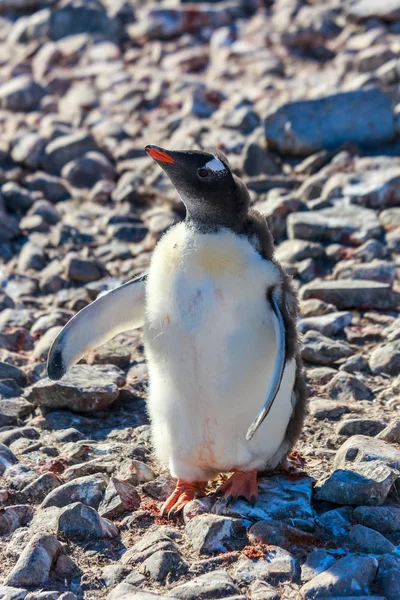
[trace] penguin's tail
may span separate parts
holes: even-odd
[[[50,349],[48,357],[47,368],[48,377],[53,380],[58,380],[62,378],[70,367],[77,363],[87,352],[105,343],[123,331],[140,327],[144,324],[145,314],[145,285],[147,272],[100,296],[96,300],[81,310],[68,322],[57,336]]]

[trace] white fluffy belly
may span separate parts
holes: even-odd
[[[220,269],[214,267],[223,254],[218,246],[213,250],[210,264],[198,244],[182,258],[182,247],[175,264],[165,263],[165,254],[156,258],[150,272],[145,333],[150,378],[149,403],[155,448],[159,459],[168,465],[173,475],[188,479],[208,479],[214,472],[238,469],[264,468],[272,463],[281,446],[292,409],[291,397],[295,372],[295,364],[287,364],[279,393],[267,418],[251,441],[245,440],[246,432],[264,401],[273,368],[276,346],[271,310],[266,298],[266,289],[276,275],[267,262],[262,260],[244,240],[240,240],[237,256],[230,250],[228,258],[231,263]],[[207,258],[212,239],[205,245]]]

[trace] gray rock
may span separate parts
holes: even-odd
[[[400,562],[397,557],[386,555],[379,560],[379,569],[376,584],[379,592],[385,595],[386,600],[397,600],[400,587]]]
[[[393,230],[400,227],[400,207],[389,208],[384,210],[379,214],[379,218],[381,222],[387,231]]]
[[[138,23],[129,27],[129,35],[132,40],[145,38],[166,40],[175,38],[183,33],[192,32],[195,26],[190,19],[190,10],[185,6],[174,9],[171,8],[155,9],[151,6],[141,9]],[[235,11],[229,11],[224,7],[212,6],[210,7],[201,5],[197,8],[196,13],[201,20],[202,25],[211,30],[230,24],[235,14]]]
[[[177,575],[187,570],[187,565],[180,555],[179,552],[171,550],[160,550],[155,552],[144,561],[142,565],[142,568],[149,578],[156,581],[164,581],[169,574]]]
[[[87,259],[83,259],[71,255],[66,257],[65,263],[65,277],[69,280],[79,283],[88,283],[102,278],[103,272],[100,265],[95,261]]]
[[[373,350],[369,361],[369,365],[373,373],[376,374],[386,373],[394,376],[398,374],[400,370],[400,339],[393,342],[380,345]]]
[[[399,303],[398,295],[392,292],[390,285],[373,281],[357,280],[335,280],[331,281],[315,281],[304,286],[301,291],[300,299],[316,298],[325,302],[334,304],[340,309],[348,309],[353,308],[364,309],[391,310],[396,308]]]
[[[38,534],[32,538],[20,556],[15,566],[7,576],[4,581],[5,585],[28,588],[43,586],[48,581],[51,567],[57,556],[62,553],[62,546],[55,536],[48,534],[44,535]]]
[[[331,339],[315,331],[309,331],[304,335],[303,342],[302,355],[303,359],[315,364],[326,365],[331,365],[341,359],[349,357],[352,353],[350,346],[343,342]]]
[[[4,444],[0,444],[0,475],[3,475],[4,471],[14,464],[18,463],[18,460],[11,450],[8,449]]]
[[[249,140],[243,150],[243,169],[246,175],[251,176],[256,176],[264,174],[274,175],[279,173],[280,171],[276,161],[271,153],[267,151],[267,149],[255,141]]]
[[[192,579],[186,583],[180,584],[169,591],[168,596],[185,600],[207,600],[223,598],[239,593],[239,590],[228,573],[224,570],[216,570]]]
[[[164,598],[164,596],[157,594],[145,591],[139,589],[135,586],[122,582],[107,596],[107,600],[153,600],[157,599]]]
[[[306,377],[310,381],[312,385],[317,385],[315,386],[323,385],[327,384],[337,374],[337,370],[333,368],[329,367],[319,366],[321,367],[312,367],[307,370]]]
[[[366,400],[372,400],[374,397],[372,393],[366,385],[359,379],[355,376],[342,371],[336,374],[325,387],[324,391],[329,397],[342,402]]]
[[[8,535],[17,529],[17,528],[26,526],[31,520],[33,516],[33,510],[30,506],[22,505],[8,506],[4,507],[0,512],[0,535]]]
[[[303,548],[306,543],[311,545],[316,542],[313,534],[307,533],[302,530],[273,519],[255,522],[248,531],[250,543],[256,546],[260,544],[265,545],[270,545],[270,544],[288,549],[293,549],[294,551],[299,547]]]
[[[362,463],[368,463],[372,461],[380,461],[384,464],[388,465],[393,471],[400,470],[400,450],[379,439],[367,437],[360,435],[356,435],[347,440],[339,449],[336,454],[333,465],[337,468],[345,468],[350,465],[354,468]]]
[[[108,481],[107,477],[100,473],[97,474],[81,477],[64,484],[51,491],[45,498],[42,504],[42,508],[53,506],[62,507],[77,502],[81,502],[95,508],[99,506],[107,486]]]
[[[3,329],[11,327],[20,327],[28,329],[31,327],[34,321],[34,314],[32,310],[26,309],[13,309],[9,308],[2,311],[0,318],[0,328]]]
[[[50,26],[50,36],[52,40],[60,40],[66,37],[81,34],[100,34],[108,38],[113,38],[119,35],[119,20],[111,17],[101,4],[93,3],[88,3],[82,0],[67,2],[51,11]]]
[[[343,595],[348,596],[355,591],[358,594],[368,594],[370,586],[376,574],[378,566],[378,562],[374,557],[364,556],[350,555],[345,558],[341,559],[307,583],[301,588],[301,592],[307,600],[311,600],[325,596],[328,597]]]
[[[47,138],[36,133],[27,133],[20,137],[13,146],[11,153],[11,157],[15,162],[20,163],[32,169],[38,169],[41,163],[42,158],[45,146],[47,142]]]
[[[127,511],[134,511],[139,508],[141,500],[139,495],[133,486],[124,481],[121,481],[116,478],[111,478],[106,490],[105,495],[98,509],[100,516],[110,519],[114,519]]]
[[[46,264],[46,257],[44,251],[38,246],[28,241],[23,247],[20,253],[18,260],[18,269],[23,272],[27,270],[32,269],[38,271],[42,270]]]
[[[381,534],[368,527],[359,524],[353,526],[349,533],[348,541],[357,551],[374,554],[384,554],[393,552],[395,546]]]
[[[26,211],[31,207],[34,201],[32,195],[18,184],[14,182],[8,182],[3,185],[1,189],[3,198],[7,209],[11,212]]]
[[[20,231],[19,227],[18,222],[14,217],[8,215],[0,209],[0,242],[6,242],[13,239],[19,235]]]
[[[345,8],[348,15],[360,21],[377,18],[386,21],[395,21],[400,19],[400,5],[398,0],[388,0],[384,4],[380,5],[373,0],[346,0]]]
[[[11,364],[4,362],[0,361],[0,379],[12,379],[16,381],[20,385],[26,385],[27,379],[25,374],[22,370],[15,366]],[[2,314],[6,313],[3,309]]]
[[[0,106],[5,109],[16,112],[26,112],[38,108],[39,103],[45,92],[43,88],[29,76],[21,75],[10,80],[0,85]]]
[[[385,424],[381,421],[377,419],[357,418],[352,419],[347,419],[338,424],[335,432],[339,435],[349,436],[356,435],[364,435],[374,437],[381,431],[385,428]]]
[[[43,474],[23,488],[18,497],[23,501],[29,502],[34,504],[42,502],[49,493],[61,485],[61,480],[53,473],[49,472]]]
[[[179,552],[177,545],[173,542],[173,538],[176,537],[176,532],[170,528],[164,527],[160,527],[155,531],[151,531],[146,534],[138,541],[122,556],[121,563],[124,565],[135,565],[148,559],[153,553],[160,551],[164,551]]]
[[[142,490],[153,498],[160,501],[165,501],[175,489],[175,482],[173,478],[168,474],[160,474],[157,478],[142,485]],[[121,477],[121,473],[119,471],[116,476]]]
[[[162,492],[157,486],[162,483],[160,477],[156,479],[154,474],[150,467],[145,463],[139,460],[133,459],[126,459],[120,463],[119,467],[116,474],[116,477],[135,486],[140,484],[154,483],[154,487],[143,486],[142,489],[157,499],[165,499],[171,494],[167,494],[166,498],[161,498],[156,495],[158,491],[162,494]],[[172,477],[169,481],[165,476],[164,481],[166,485],[165,491],[167,491],[169,484],[172,483]],[[152,492],[148,491],[149,488]]]
[[[59,136],[48,144],[45,149],[43,159],[43,165],[46,170],[53,174],[59,174],[64,166],[68,163],[82,156],[88,152],[97,151],[97,146],[92,136],[85,131],[79,131],[69,135]]]
[[[13,587],[10,586],[0,585],[0,600],[24,600],[28,592],[26,589]]]
[[[8,399],[0,396],[0,427],[15,425],[17,425],[19,421],[26,417],[34,411],[34,405],[31,403],[21,398],[16,398]]]
[[[44,197],[54,203],[60,202],[70,198],[70,192],[61,178],[38,171],[26,177],[25,182],[29,190],[42,192]]]
[[[311,504],[311,497],[312,493],[311,480],[306,476],[300,476],[295,479],[281,475],[276,475],[266,478],[260,478],[258,483],[259,495],[253,507],[246,501],[240,498],[228,505],[224,499],[218,500],[212,509],[213,513],[225,516],[240,518],[242,517],[253,521],[275,519],[306,529],[312,527],[314,514]]]
[[[34,324],[31,329],[31,335],[44,335],[47,331],[53,327],[65,325],[71,317],[73,315],[68,311],[55,311],[50,314],[41,316]]]
[[[337,537],[343,537],[348,535],[352,525],[352,517],[353,511],[348,507],[342,507],[337,509],[331,510],[324,513],[318,517],[318,523],[330,536]]]
[[[353,173],[338,173],[331,177],[325,185],[321,195],[325,198],[335,198],[343,196],[347,198],[351,204],[359,205],[364,207],[382,210],[382,209],[398,205],[400,200],[400,196],[398,190],[398,185],[400,177],[400,165],[398,161],[390,157],[381,157],[373,158],[368,157],[364,158],[356,159]]]
[[[240,558],[235,568],[234,574],[235,580],[241,583],[250,583],[256,580],[262,580],[273,585],[277,585],[282,582],[290,581],[294,579],[298,571],[296,562],[293,556],[288,552],[276,546],[269,546],[263,558],[253,559],[245,557]]]
[[[52,408],[61,408],[65,407],[80,412],[91,412],[95,410],[102,410],[114,402],[119,396],[119,385],[124,382],[124,373],[113,365],[95,365],[91,366],[81,365],[76,365],[59,381],[55,382],[46,378],[33,385],[26,393],[26,399],[36,405]]]
[[[351,408],[346,404],[342,403],[338,403],[331,400],[317,398],[309,400],[308,409],[310,415],[317,419],[324,419],[337,420],[344,414],[351,412]]]
[[[383,332],[383,335],[388,342],[399,340],[400,340],[400,319],[398,318],[392,322]]]
[[[400,465],[400,451],[377,438],[371,438],[360,435],[356,435],[348,439],[339,449],[334,460],[335,471],[320,487],[317,494],[318,498],[342,504],[371,505],[379,505],[383,504],[394,482],[397,478]]]
[[[34,593],[36,592],[31,592],[26,596],[26,600],[58,600],[59,596],[59,592],[57,591],[41,591],[43,592]]]
[[[333,312],[325,315],[310,317],[301,319],[298,324],[298,328],[300,332],[304,333],[311,330],[318,331],[323,335],[330,337],[330,336],[334,336],[342,331],[345,327],[351,323],[352,319],[352,314],[349,312]]]
[[[361,354],[355,354],[347,359],[345,362],[340,365],[340,370],[350,373],[365,372],[369,372],[369,367],[367,359]]]
[[[382,233],[383,229],[374,211],[365,208],[352,206],[343,200],[337,200],[333,206],[321,210],[311,211],[295,212],[289,215],[287,221],[288,238],[307,240],[314,242],[329,242],[340,243],[353,246],[359,246],[372,238],[378,238]]]
[[[293,263],[309,258],[322,258],[325,253],[322,245],[314,242],[298,239],[291,239],[283,242],[277,247],[276,254],[276,258],[280,261],[292,264]]]
[[[117,537],[118,531],[110,521],[99,516],[98,512],[90,506],[85,505],[79,502],[77,502],[61,508],[57,521],[57,526],[56,531],[67,536],[74,536],[82,538],[91,537],[97,538],[108,537]]]
[[[337,468],[325,481],[319,482],[317,489],[316,498],[319,500],[324,500],[338,504],[347,505],[351,504],[356,505],[380,505],[384,503],[391,488],[397,477],[390,468],[379,461],[375,460],[370,462],[360,463],[355,470]]]
[[[387,249],[382,243],[377,240],[369,240],[354,250],[352,255],[354,259],[359,259],[365,262],[371,261],[375,259],[381,259],[385,257],[387,253]]]
[[[98,181],[105,180],[113,180],[115,177],[115,171],[112,165],[104,155],[99,152],[90,152],[77,159],[66,164],[62,170],[62,177],[66,179],[72,186],[79,188],[92,188]]]
[[[390,443],[400,443],[400,422],[397,421],[388,425],[382,432],[378,434],[378,438]]]
[[[297,197],[291,194],[287,194],[283,195],[274,193],[273,188],[268,195],[267,200],[256,205],[258,211],[266,217],[269,228],[274,238],[281,238],[286,237],[287,224],[289,215],[306,209],[305,203]],[[249,186],[249,181],[247,183]]]
[[[301,580],[304,584],[309,581],[328,568],[335,563],[335,559],[329,554],[325,550],[317,549],[311,552],[307,557],[305,562],[301,568]]]
[[[36,439],[40,437],[38,432],[35,428],[31,427],[21,427],[17,428],[13,428],[7,429],[0,433],[0,443],[6,445],[4,446],[9,446],[12,442],[22,437],[30,439]]]
[[[395,266],[384,261],[380,260],[373,260],[367,264],[358,264],[351,260],[349,261],[342,261],[336,264],[333,271],[334,277],[338,279],[356,279],[378,281],[392,285],[396,276],[396,271]]]
[[[242,549],[247,543],[246,528],[240,521],[231,518],[214,515],[202,515],[192,519],[186,524],[185,531],[193,549],[201,554],[211,554],[219,552],[225,552]]]
[[[285,104],[268,116],[264,121],[266,139],[270,148],[285,154],[296,155],[309,155],[324,149],[336,148],[347,142],[369,145],[391,141],[394,137],[394,119],[390,101],[379,89],[360,90],[341,93],[312,100],[299,101]]]
[[[337,311],[335,306],[331,304],[328,304],[317,299],[311,299],[300,302],[300,311],[301,315],[305,318],[320,316],[326,315]]]
[[[101,574],[101,578],[104,583],[107,587],[111,587],[118,583],[127,576],[129,570],[120,565],[116,564],[109,564],[102,568]]]
[[[275,589],[269,584],[263,581],[256,580],[251,584],[250,589],[250,600],[280,600],[281,597],[279,592]]]

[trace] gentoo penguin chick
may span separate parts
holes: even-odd
[[[204,493],[207,482],[222,472],[233,473],[220,489],[228,500],[241,496],[252,502],[257,498],[257,472],[275,468],[286,458],[299,434],[303,423],[306,396],[296,330],[297,300],[287,275],[274,259],[272,238],[264,218],[249,207],[249,196],[245,184],[233,174],[224,155],[197,151],[169,151],[149,144],[145,150],[163,169],[172,182],[186,207],[186,219],[168,230],[160,240],[153,254],[148,274],[102,296],[75,316],[58,335],[49,353],[48,372],[50,378],[58,379],[88,351],[126,329],[143,326],[149,377],[149,409],[154,447],[157,458],[177,480],[176,489],[163,506],[162,513],[176,514],[198,494]]]

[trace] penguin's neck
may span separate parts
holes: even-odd
[[[185,223],[187,227],[199,233],[206,234],[213,233],[217,233],[223,230],[229,230],[239,235],[243,233],[244,229],[244,222],[230,218],[228,216],[209,214],[200,212],[195,214],[186,207],[186,214]]]

